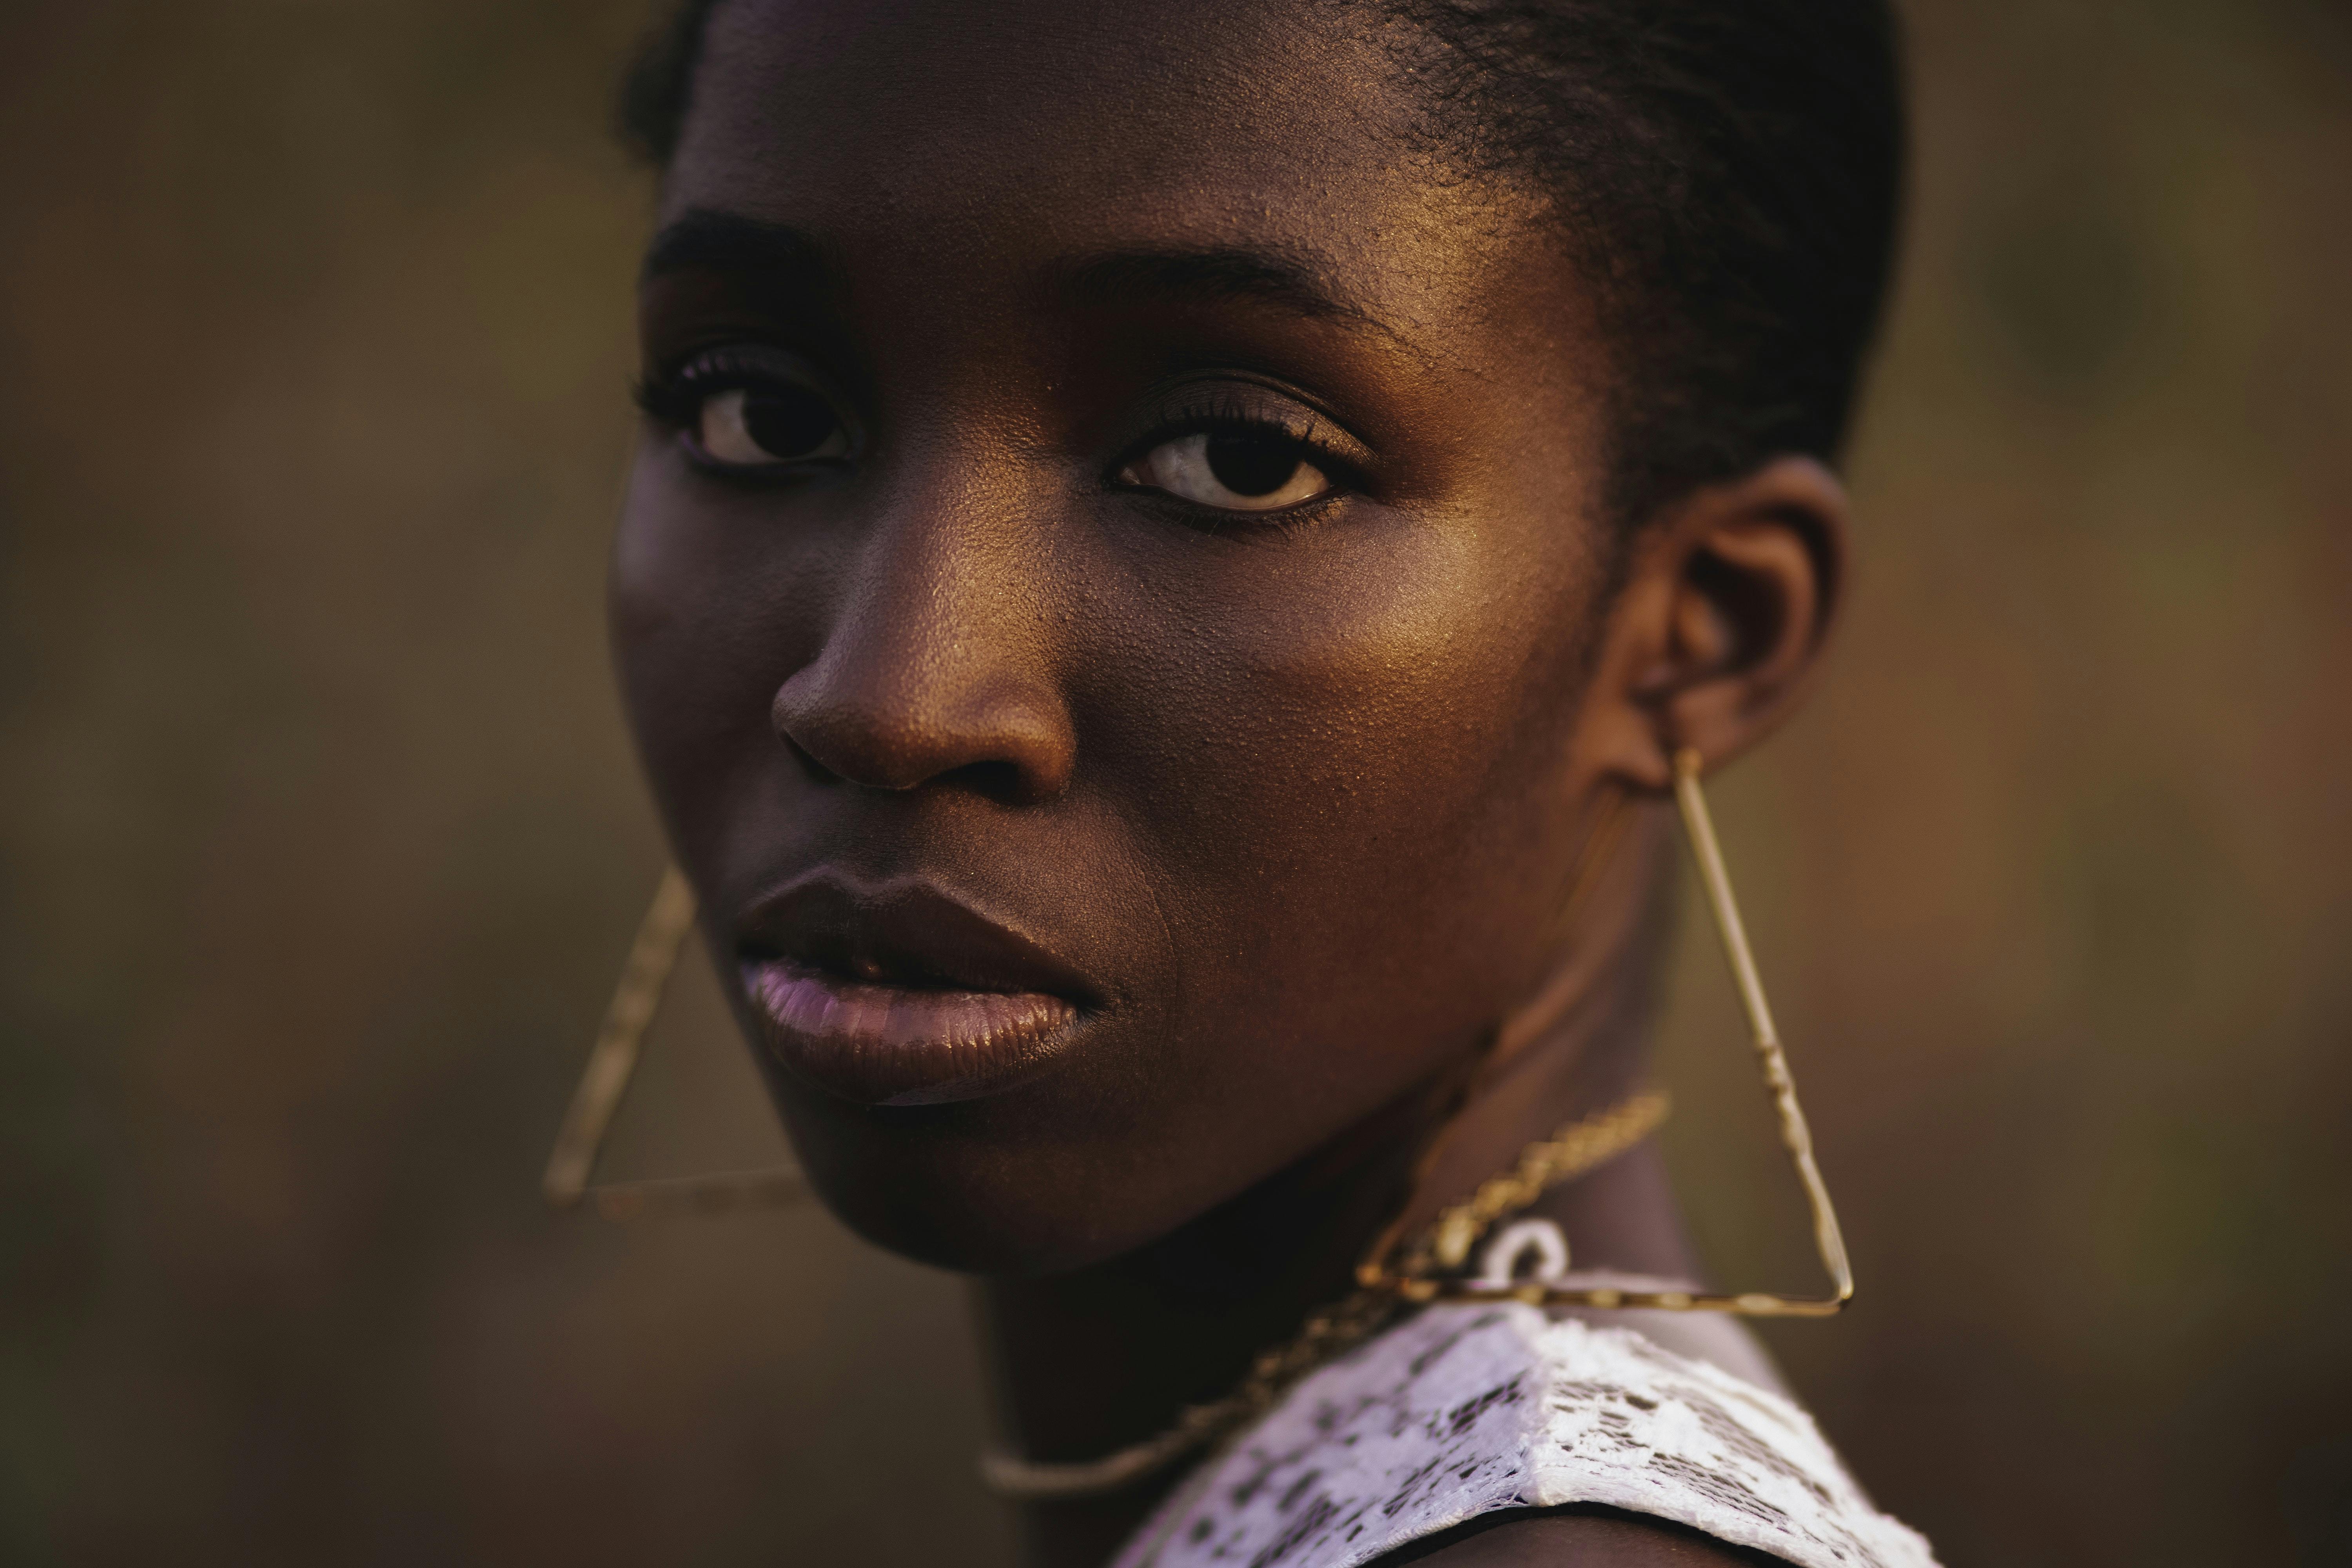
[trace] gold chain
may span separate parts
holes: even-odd
[[[1401,1275],[1415,1281],[1439,1269],[1457,1269],[1465,1264],[1473,1247],[1496,1221],[1530,1205],[1548,1188],[1590,1170],[1639,1142],[1664,1122],[1670,1108],[1666,1095],[1655,1091],[1638,1094],[1605,1110],[1561,1129],[1553,1138],[1528,1144],[1513,1169],[1485,1181],[1469,1200],[1444,1210],[1409,1253]]]
[[[1670,1104],[1664,1093],[1645,1092],[1561,1129],[1551,1138],[1528,1144],[1512,1171],[1486,1182],[1467,1202],[1445,1209],[1407,1251],[1403,1272],[1391,1274],[1381,1263],[1391,1239],[1385,1235],[1359,1272],[1360,1289],[1310,1316],[1297,1337],[1260,1353],[1237,1388],[1218,1400],[1183,1409],[1175,1425],[1156,1436],[1090,1462],[1034,1462],[992,1447],[980,1457],[982,1479],[999,1494],[1029,1501],[1072,1498],[1115,1490],[1244,1426],[1273,1407],[1285,1392],[1316,1368],[1370,1337],[1410,1306],[1437,1295],[1441,1281],[1423,1276],[1430,1264],[1456,1267],[1495,1222],[1530,1205],[1543,1192],[1605,1163],[1649,1135],[1665,1118]]]

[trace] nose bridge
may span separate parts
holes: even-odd
[[[1030,521],[1034,508],[1016,463],[975,464],[969,454],[944,454],[900,475],[876,509],[874,524],[861,542],[817,657],[790,677],[777,693],[772,714],[778,731],[824,769],[845,781],[873,788],[907,790],[954,774],[985,792],[1032,800],[1057,794],[1067,784],[1075,742],[1038,605],[1047,585],[1044,542]]]

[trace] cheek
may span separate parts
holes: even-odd
[[[1454,529],[1390,519],[1272,552],[1225,584],[1220,599],[1184,605],[1190,657],[1149,704],[1159,792],[1131,807],[1131,818],[1155,838],[1154,861],[1187,873],[1166,895],[1187,946],[1199,952],[1247,955],[1247,962],[1191,965],[1185,1004],[1229,1027],[1255,1017],[1300,1047],[1292,1059],[1300,1073],[1356,1072],[1384,1053],[1404,1072],[1490,1025],[1540,967],[1548,907],[1564,879],[1570,815],[1557,791],[1577,688],[1584,584],[1573,563],[1498,548],[1498,529]]]
[[[681,619],[696,586],[688,570],[691,552],[682,549],[677,523],[667,516],[664,485],[654,470],[664,462],[661,438],[649,435],[641,438],[614,541],[607,586],[607,622],[616,666],[625,683],[634,682]]]
[[[649,435],[641,447],[614,540],[608,585],[608,633],[633,734],[677,847],[692,862],[707,859],[723,818],[716,799],[742,765],[764,765],[778,743],[767,720],[772,693],[811,651],[794,643],[795,631],[817,623],[816,595],[824,575],[775,551],[775,520],[751,515],[752,499],[697,497],[664,440]]]

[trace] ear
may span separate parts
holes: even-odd
[[[1675,506],[1645,528],[1606,630],[1581,718],[1583,759],[1598,774],[1651,792],[1671,786],[1671,757],[1681,746],[1696,749],[1711,771],[1761,739],[1792,709],[1824,646],[1845,563],[1848,500],[1841,482],[1821,463],[1809,458],[1785,456],[1737,480],[1702,489]]]

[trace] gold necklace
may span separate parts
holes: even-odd
[[[1664,1093],[1639,1093],[1527,1146],[1512,1169],[1484,1183],[1468,1201],[1445,1208],[1406,1250],[1399,1266],[1388,1265],[1403,1216],[1379,1239],[1358,1271],[1359,1288],[1349,1296],[1311,1314],[1297,1336],[1259,1354],[1238,1386],[1216,1401],[1186,1407],[1171,1427],[1157,1436],[1092,1461],[1034,1462],[993,1447],[983,1450],[979,1462],[983,1482],[1002,1496],[1024,1500],[1072,1499],[1117,1490],[1243,1428],[1268,1410],[1296,1384],[1328,1361],[1372,1336],[1402,1312],[1438,1295],[1444,1284],[1434,1270],[1458,1268],[1494,1223],[1529,1205],[1543,1192],[1605,1163],[1645,1138],[1664,1121],[1670,1105]],[[1535,1283],[1501,1291],[1541,1301],[1548,1287]]]

